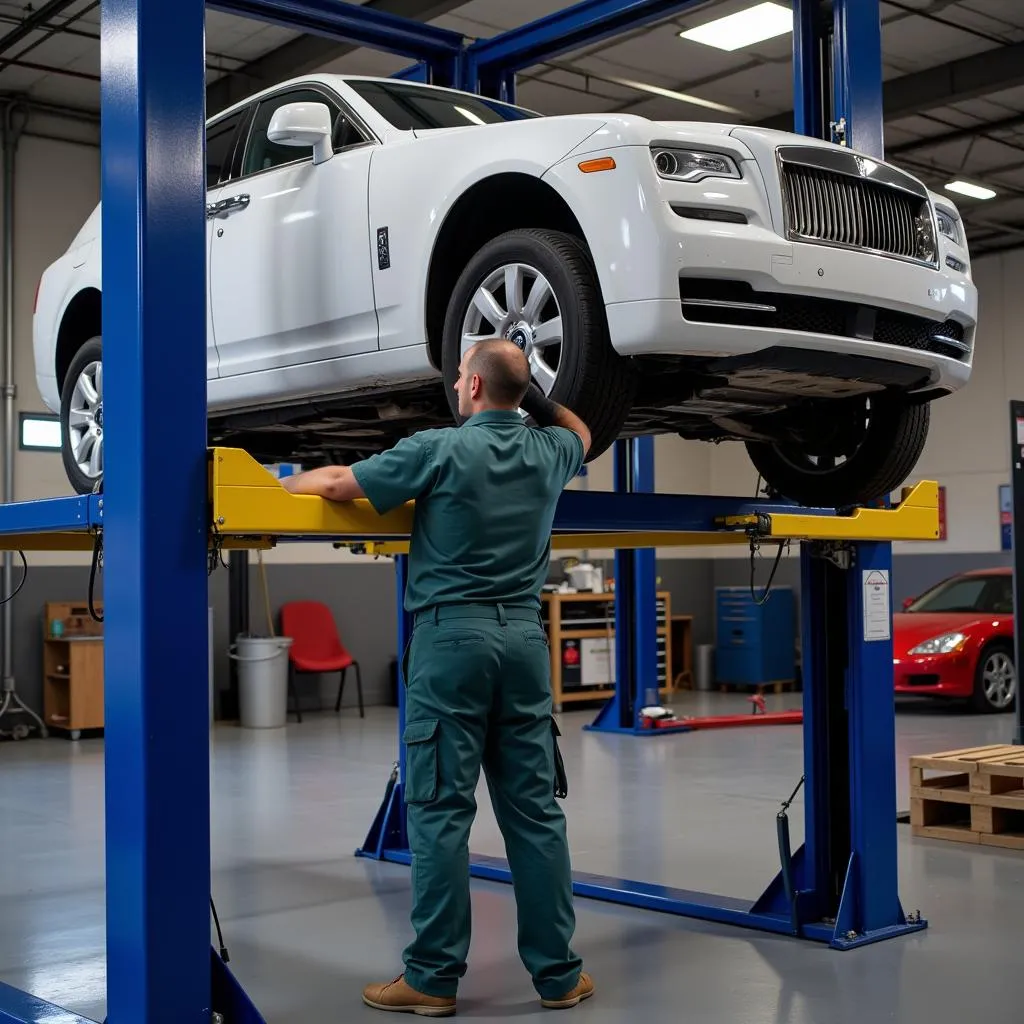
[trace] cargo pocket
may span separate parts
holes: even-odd
[[[411,804],[424,804],[432,802],[436,798],[438,781],[438,720],[421,720],[407,723],[402,740],[406,746],[406,778],[404,788],[405,802]]]
[[[568,790],[568,783],[564,765],[558,742],[558,738],[561,734],[555,719],[551,717],[551,724],[555,771],[554,796],[558,799],[566,799]]]

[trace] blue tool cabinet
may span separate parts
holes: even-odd
[[[748,587],[717,587],[716,592],[716,683],[723,685],[744,685],[751,686],[794,682],[796,667],[796,628],[794,595],[791,587],[773,587],[764,603],[759,605]]]

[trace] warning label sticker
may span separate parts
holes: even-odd
[[[886,641],[891,639],[892,620],[890,598],[890,574],[888,570],[862,570],[863,599],[863,628],[865,641]]]

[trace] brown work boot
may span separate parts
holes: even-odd
[[[452,997],[434,997],[417,991],[407,984],[403,975],[391,983],[367,985],[363,990],[363,1003],[373,1008],[385,1011],[411,1013],[417,1015],[432,1017],[443,1017],[453,1015],[456,1011],[456,999]]]
[[[557,999],[541,999],[542,1006],[549,1009],[565,1009],[575,1007],[582,1001],[591,997],[594,992],[594,985],[590,975],[582,971],[575,987],[563,996]]]

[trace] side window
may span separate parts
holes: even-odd
[[[267,137],[269,126],[275,112],[283,105],[299,102],[316,102],[325,103],[331,111],[333,126],[333,141],[335,150],[364,141],[359,131],[346,117],[337,104],[317,90],[302,89],[282,94],[260,103],[252,125],[242,171],[244,176],[286,164],[311,159],[311,151],[303,148],[289,147],[273,143]]]
[[[245,114],[244,110],[212,124],[206,131],[206,169],[207,187],[212,188],[229,176],[237,129]]]

